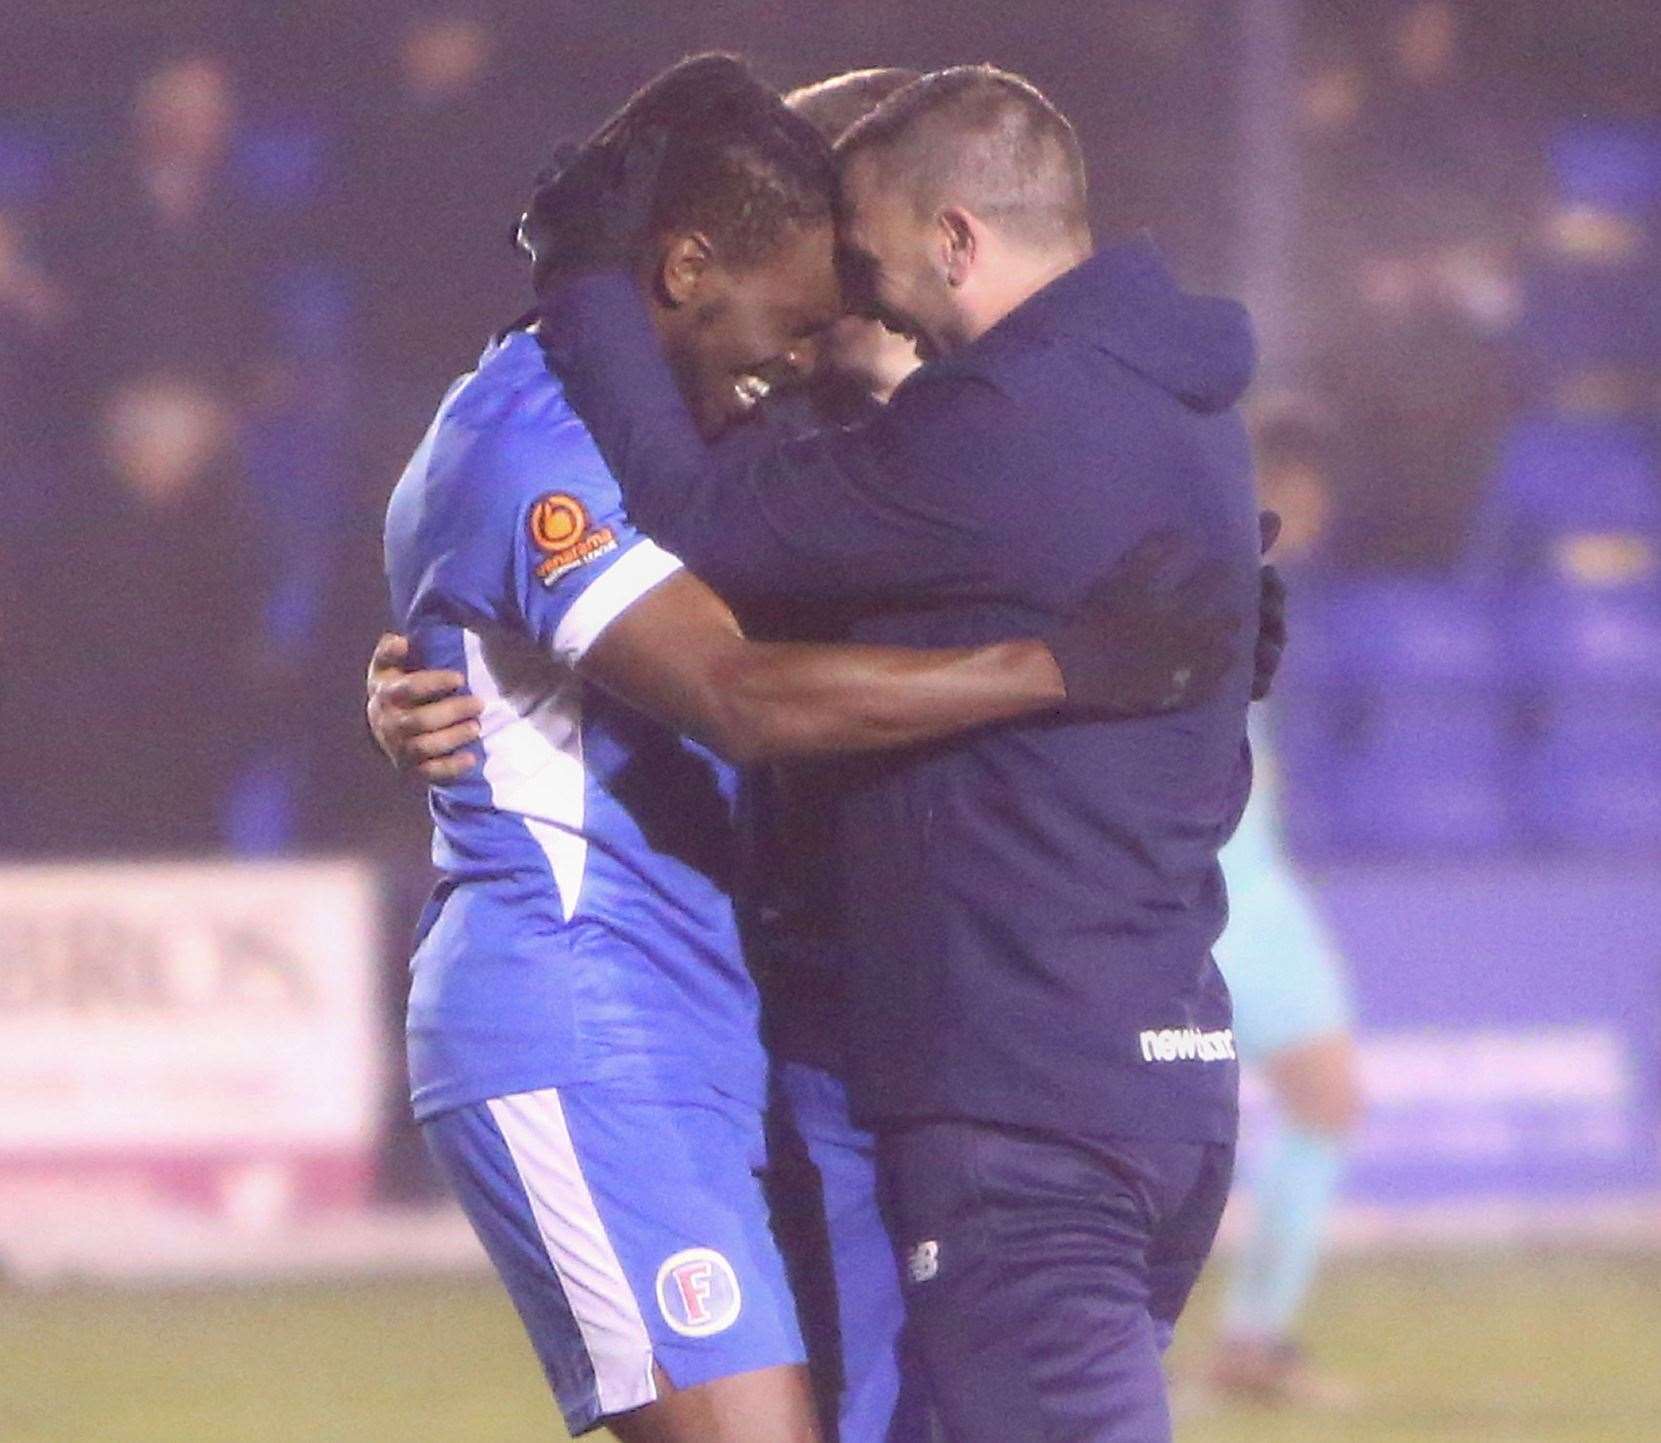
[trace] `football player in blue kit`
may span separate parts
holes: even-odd
[[[796,1319],[759,1186],[766,1065],[734,910],[733,773],[725,763],[906,747],[1029,714],[1136,716],[1203,701],[1235,666],[1238,613],[1211,604],[1217,578],[1205,571],[1172,588],[1157,580],[1168,546],[1144,547],[1066,619],[934,650],[749,641],[717,595],[629,523],[614,479],[548,366],[535,328],[505,332],[446,396],[389,504],[385,545],[394,609],[425,682],[405,678],[411,730],[445,719],[424,745],[466,740],[466,762],[450,762],[431,798],[440,881],[420,926],[408,1012],[412,1100],[429,1142],[510,1291],[573,1432],[606,1422],[623,1440],[814,1438]],[[674,135],[655,180],[650,261],[664,346],[700,430],[713,435],[754,407],[753,377],[825,327],[840,307],[832,261],[833,170],[825,143],[731,60],[689,61],[642,90],[611,126],[650,121]],[[469,705],[433,700],[433,673],[465,682]]]
[[[904,1443],[929,1436],[919,1371],[901,1366],[903,1304],[893,1246],[877,1201],[873,1135],[850,1117],[842,1052],[834,910],[815,865],[824,815],[811,796],[821,776],[809,767],[784,777],[769,768],[753,770],[741,814],[752,894],[740,900],[751,967],[762,981],[765,1037],[773,1065],[769,1127],[769,1197],[800,1316],[824,1434],[843,1443]],[[755,420],[791,431],[858,417],[883,401],[920,362],[911,341],[862,316],[844,315],[795,351],[809,373],[807,388],[781,390],[762,405]],[[447,692],[460,674],[404,672],[408,646],[400,637],[387,637],[371,663],[369,714],[380,746],[397,765],[439,783],[472,764],[466,746],[478,704],[472,696]],[[830,141],[918,72],[892,69],[854,72],[792,91],[784,102]],[[817,610],[787,607],[773,616],[745,616],[751,635],[831,639],[838,628]]]

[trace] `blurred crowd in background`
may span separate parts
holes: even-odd
[[[781,88],[855,66],[992,60],[1028,74],[1073,117],[1091,159],[1098,210],[1147,223],[1191,285],[1240,292],[1244,276],[1236,71],[1243,7],[1177,0],[1042,4],[1019,26],[937,5],[826,3],[779,15],[758,0],[583,6],[558,0],[244,8],[146,4],[91,10],[22,0],[0,26],[0,698],[9,758],[0,776],[0,848],[21,856],[362,851],[410,830],[414,796],[393,784],[360,736],[361,666],[386,614],[378,545],[384,500],[447,384],[524,305],[526,281],[508,243],[509,221],[558,140],[579,136],[661,65],[694,48],[743,48]],[[1283,511],[1297,628],[1281,699],[1280,738],[1294,840],[1305,855],[1661,849],[1661,87],[1661,33],[1651,0],[1565,7],[1550,0],[1304,0],[1284,114],[1298,174],[1289,302],[1254,406],[1265,501]]]

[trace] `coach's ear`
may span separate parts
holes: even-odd
[[[700,231],[669,236],[664,246],[654,279],[654,290],[660,303],[670,308],[680,308],[694,300],[709,270],[714,254],[707,238]]]
[[[965,283],[975,263],[978,243],[978,221],[967,211],[958,207],[947,207],[938,214],[936,240],[941,274],[949,286],[956,288]]]

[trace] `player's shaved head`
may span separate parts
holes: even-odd
[[[921,72],[897,67],[885,67],[846,72],[788,92],[784,97],[785,105],[814,127],[829,144],[833,144],[847,131],[896,91],[918,79]]]
[[[857,158],[870,158],[881,166],[885,181],[908,192],[920,216],[950,205],[960,206],[1037,248],[1089,241],[1086,170],[1072,125],[1029,81],[1008,72],[983,65],[957,67],[928,74],[897,90],[837,140],[837,154],[845,167]]]

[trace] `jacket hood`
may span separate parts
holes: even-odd
[[[1029,320],[1051,334],[1058,332],[1093,343],[1197,412],[1214,413],[1235,405],[1250,384],[1256,365],[1256,344],[1247,310],[1234,300],[1185,292],[1177,284],[1151,240],[1140,238],[1103,248],[1029,299],[1009,319],[1024,327]]]

